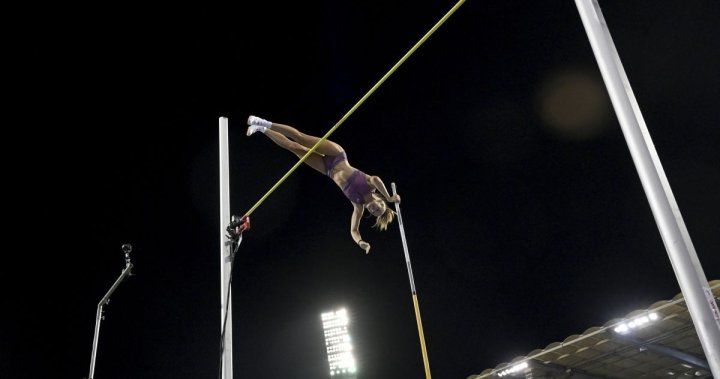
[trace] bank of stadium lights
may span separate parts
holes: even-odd
[[[622,322],[614,328],[615,332],[622,335],[630,333],[632,331],[643,327],[650,323],[659,319],[659,315],[654,312],[641,316]]]
[[[498,377],[502,377],[516,373],[524,370],[529,367],[527,362],[522,362],[517,364],[516,364],[506,369],[499,371],[497,374]]]
[[[331,376],[355,374],[357,370],[355,360],[352,352],[353,348],[351,342],[351,338],[348,332],[349,317],[346,309],[343,308],[338,310],[324,313],[321,314],[323,325],[327,353]]]

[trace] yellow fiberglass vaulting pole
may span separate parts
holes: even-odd
[[[387,78],[395,72],[409,57],[466,1],[460,0],[416,43],[372,88],[329,130],[296,164],[291,167],[287,173],[276,182],[245,214],[245,216],[249,216],[289,177],[309,156],[315,152],[316,148],[332,134],[351,114],[385,82]]]
[[[395,207],[403,246],[410,283],[413,302],[416,318],[424,366],[426,377],[426,379],[431,379],[431,376],[428,357],[422,324],[417,296],[408,248],[401,214],[399,202],[395,202]],[[391,184],[393,195],[397,195],[396,186],[394,182]]]

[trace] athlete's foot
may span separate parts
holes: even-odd
[[[259,131],[263,133],[267,130],[267,128],[263,126],[257,125],[250,125],[247,130],[246,135],[249,136],[250,136],[256,132]]]
[[[254,125],[261,126],[266,128],[270,128],[272,124],[273,123],[269,121],[252,115],[248,117],[247,124],[250,125]]]

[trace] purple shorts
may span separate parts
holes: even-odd
[[[333,170],[336,165],[343,161],[347,160],[346,153],[343,151],[337,155],[326,155],[322,157],[325,167],[327,176],[331,176]]]

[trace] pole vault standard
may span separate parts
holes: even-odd
[[[93,379],[94,375],[99,337],[100,326],[101,322],[104,318],[103,307],[109,303],[112,294],[125,278],[132,275],[131,270],[134,267],[130,260],[130,253],[133,247],[129,244],[123,244],[122,249],[125,255],[126,265],[121,274],[108,291],[98,304],[96,314],[96,320],[90,366],[88,379]]]
[[[675,199],[642,115],[599,6],[597,0],[575,0],[576,4],[589,39],[635,165],[675,273],[699,338],[714,377],[720,378],[720,313]]]
[[[226,226],[230,224],[231,218],[230,207],[228,133],[228,119],[224,117],[219,117],[219,158],[220,204],[220,273],[221,295],[221,340],[222,351],[220,371],[222,379],[233,379],[232,354],[232,307],[229,281],[232,268],[232,241],[226,237]]]
[[[424,335],[416,291],[408,248],[407,245],[404,229],[399,202],[394,202],[398,219],[398,223],[400,230],[401,238],[403,245],[411,289],[411,291],[417,323],[425,372],[427,379],[431,379],[431,375],[425,342]],[[394,182],[391,184],[393,195],[397,195],[396,186]]]

